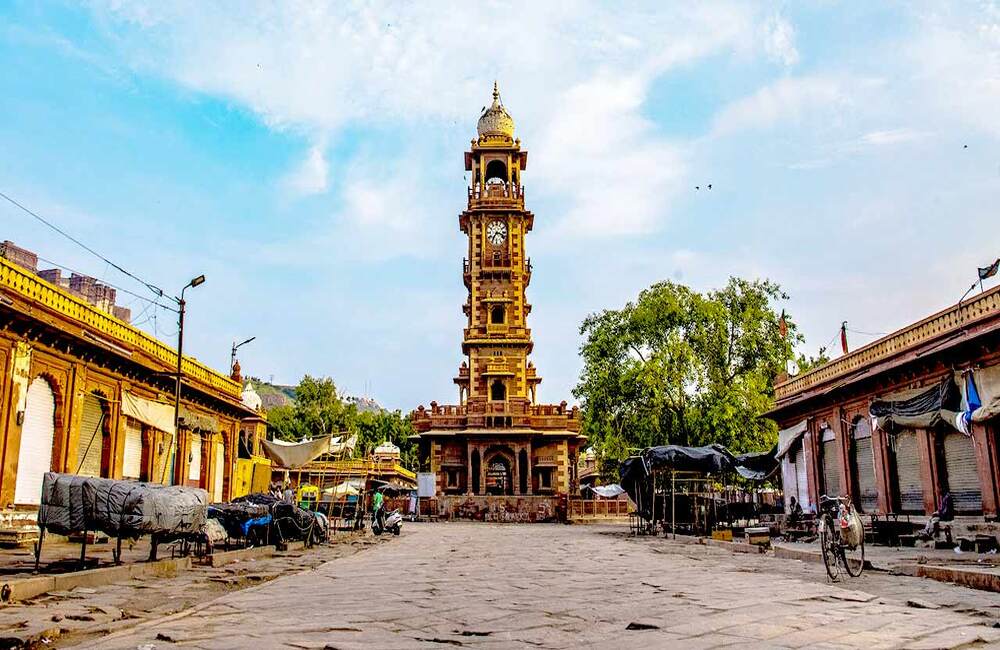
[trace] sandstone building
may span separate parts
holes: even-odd
[[[461,349],[466,358],[454,379],[458,389],[459,404],[446,406],[431,401],[429,409],[420,406],[411,417],[419,439],[422,464],[435,474],[436,507],[441,515],[512,520],[534,520],[552,517],[560,497],[568,495],[575,484],[576,457],[582,440],[577,407],[536,404],[536,389],[542,380],[528,358],[534,346],[526,320],[532,309],[525,295],[532,276],[532,266],[526,250],[526,239],[534,224],[534,215],[526,209],[521,176],[527,166],[528,155],[514,135],[514,121],[501,103],[499,91],[494,86],[493,101],[478,120],[478,135],[465,155],[465,170],[471,173],[467,208],[459,217],[459,227],[468,239],[467,256],[461,267],[468,297],[463,309],[467,319]]]

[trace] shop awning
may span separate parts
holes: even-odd
[[[786,455],[794,444],[804,435],[807,430],[807,420],[803,419],[802,421],[790,427],[780,430],[778,434],[778,448],[775,457],[779,459]]]
[[[217,418],[211,416],[200,414],[181,404],[179,415],[181,426],[188,429],[204,433],[219,433],[219,427]]]
[[[122,391],[122,397],[121,408],[122,414],[135,419],[154,428],[175,435],[174,416],[174,405],[155,401],[140,397],[128,391]]]
[[[297,443],[290,443],[282,441],[274,441],[262,440],[262,447],[265,455],[281,467],[287,469],[297,469],[309,463],[323,454],[328,453],[331,437],[325,436],[314,440]]]
[[[927,387],[897,391],[873,401],[870,407],[870,414],[877,418],[878,426],[884,429],[893,424],[900,427],[913,428],[932,428],[941,423],[946,423],[954,428],[956,415],[961,408],[962,396],[952,376],[950,375],[937,384]]]

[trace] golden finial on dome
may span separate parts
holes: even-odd
[[[513,141],[514,125],[513,119],[503,106],[501,101],[497,80],[494,84],[492,105],[484,110],[478,121],[477,130],[479,137],[497,138],[508,141]]]

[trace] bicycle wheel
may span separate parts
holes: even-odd
[[[827,574],[832,581],[837,581],[840,573],[840,564],[839,559],[841,554],[838,531],[834,527],[834,519],[828,514],[824,514],[821,520],[820,542],[822,558]]]
[[[846,547],[843,548],[844,558],[844,564],[848,574],[852,577],[859,577],[863,571],[864,567],[864,540],[863,536],[858,546],[852,550]]]

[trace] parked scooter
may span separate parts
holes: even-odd
[[[399,535],[401,531],[401,527],[403,520],[402,515],[398,509],[390,512],[385,515],[384,521],[382,526],[379,525],[378,517],[374,517],[372,523],[372,531],[376,536],[380,535],[384,532],[390,532],[395,535]]]

